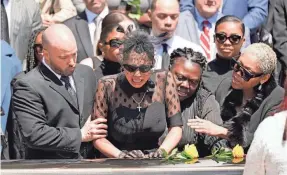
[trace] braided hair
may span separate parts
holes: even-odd
[[[44,31],[47,27],[43,27],[39,29],[34,31],[31,36],[29,40],[28,47],[28,51],[26,56],[27,64],[26,71],[28,72],[34,68],[38,65],[38,61],[35,54],[36,54],[34,48],[35,43],[36,39],[39,34],[40,33]]]
[[[207,63],[206,58],[202,53],[194,51],[193,49],[184,47],[186,48],[179,48],[173,51],[170,56],[170,63],[169,68],[172,69],[172,66],[180,59],[186,59],[186,61],[189,61],[193,63],[198,64],[201,68],[201,77],[202,75],[203,70],[205,70],[206,66]],[[205,99],[211,91],[208,90],[204,87],[202,79],[200,77],[200,81],[197,89],[193,96],[196,98],[197,102],[198,102],[196,107],[197,111],[197,116],[201,116],[202,109],[205,102]]]

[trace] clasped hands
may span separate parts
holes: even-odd
[[[128,158],[126,159],[131,158],[163,158],[163,151],[162,149],[158,149],[156,150],[151,152],[147,154],[145,154],[140,150],[125,151],[121,151],[121,152],[118,157],[119,158]]]

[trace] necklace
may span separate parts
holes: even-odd
[[[141,104],[146,94],[146,92],[145,92],[141,100],[139,101],[141,102],[137,102],[134,98],[135,97],[131,96],[134,102],[137,103],[138,107],[137,105],[137,109],[138,109],[140,113],[141,108],[142,108],[140,104]]]

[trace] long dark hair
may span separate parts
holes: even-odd
[[[36,54],[34,48],[36,37],[37,37],[39,33],[43,32],[47,27],[43,27],[39,29],[34,31],[31,36],[29,40],[28,47],[28,51],[26,56],[27,64],[26,71],[28,72],[34,68],[38,65],[38,61],[35,54]]]

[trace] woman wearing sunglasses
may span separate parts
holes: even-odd
[[[112,75],[121,72],[121,66],[119,62],[120,48],[123,43],[124,38],[125,36],[125,32],[123,28],[119,25],[117,24],[110,24],[103,28],[102,32],[101,33],[98,45],[99,51],[98,50],[100,56],[99,57],[87,58],[81,61],[80,63],[86,65],[87,65],[93,69],[95,73],[97,78],[100,78],[107,75]]]
[[[237,144],[243,145],[242,146],[247,149],[251,143],[255,131],[262,120],[268,116],[272,115],[274,111],[278,108],[284,96],[284,89],[277,85],[273,75],[276,65],[277,60],[276,55],[272,49],[268,45],[261,43],[258,43],[248,46],[238,60],[232,59],[234,66],[232,75],[232,79],[228,78],[224,79],[219,85],[215,95],[221,107],[221,116],[224,122],[223,126],[219,126],[205,120],[199,119],[191,119],[188,124],[192,128],[194,128],[196,132],[205,133],[209,135],[222,137],[228,139],[231,147]]]
[[[171,53],[170,70],[172,72],[175,82],[180,101],[182,118],[183,122],[183,135],[181,140],[178,145],[178,148],[181,149],[187,144],[195,144],[199,152],[200,158],[211,154],[211,150],[222,145],[218,142],[217,137],[209,136],[205,134],[198,134],[194,132],[194,130],[187,126],[188,119],[194,119],[199,118],[207,120],[219,125],[223,124],[220,114],[220,108],[218,103],[215,99],[215,96],[208,90],[204,86],[201,79],[202,73],[206,66],[206,59],[200,52],[196,52],[189,48],[183,48],[185,49],[178,48]]]
[[[43,31],[47,28],[45,27],[40,28],[40,29],[33,32],[29,41],[28,47],[28,51],[26,56],[27,62],[26,72],[28,72],[34,68],[42,62],[43,56],[42,36]]]
[[[207,65],[207,68],[203,75],[203,80],[207,88],[214,92],[221,81],[223,79],[227,77],[231,77],[232,68],[231,65],[231,58],[238,56],[243,45],[245,41],[245,35],[249,33],[245,27],[244,23],[237,17],[228,15],[221,18],[216,22],[215,27],[214,41],[216,46],[217,50],[216,58]]]
[[[140,31],[135,31],[124,42],[122,63],[124,71],[119,74],[103,77],[99,82],[95,97],[94,112],[93,118],[107,118],[108,126],[108,134],[107,138],[95,140],[94,145],[104,156],[112,158],[128,158],[159,157],[163,156],[163,149],[169,153],[178,143],[182,134],[182,121],[180,111],[180,104],[173,78],[170,72],[158,72],[156,73],[151,71],[154,65],[154,49],[153,45],[150,41],[149,35]],[[169,132],[163,143],[159,147],[158,142],[160,137],[168,126]]]

